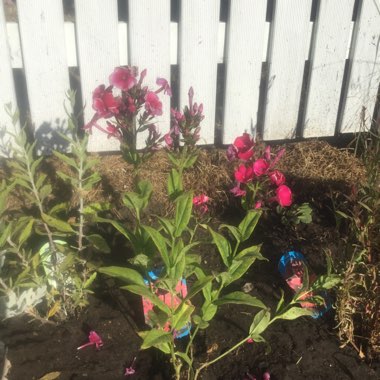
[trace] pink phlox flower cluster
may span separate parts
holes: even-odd
[[[255,155],[255,142],[250,134],[244,133],[243,135],[236,138],[233,144],[228,147],[227,152],[227,157],[229,161],[239,160],[240,163],[233,173],[237,184],[231,189],[231,193],[238,197],[247,197],[247,191],[251,191],[254,196],[252,200],[253,204],[248,206],[256,209],[260,209],[265,205],[265,201],[269,202],[275,201],[282,207],[286,207],[292,205],[292,191],[285,183],[286,181],[285,174],[274,168],[285,152],[285,149],[281,149],[276,155],[272,155],[270,146],[265,147],[262,156],[257,157],[257,152]]]
[[[76,350],[80,350],[88,346],[95,345],[96,349],[98,350],[103,346],[103,342],[101,338],[96,332],[92,330],[89,333],[88,339],[89,341],[83,345],[79,346]]]
[[[141,72],[139,77],[138,68],[133,66],[124,66],[122,67],[116,67],[109,77],[110,84],[107,88],[104,84],[99,85],[93,92],[92,101],[92,107],[95,112],[91,120],[84,128],[90,132],[94,127],[107,134],[109,138],[113,137],[121,141],[130,138],[131,134],[135,133],[134,128],[138,131],[146,129],[146,126],[153,125],[153,118],[163,114],[162,103],[157,94],[163,91],[167,95],[171,96],[172,92],[169,83],[163,78],[158,78],[156,83],[159,87],[154,92],[147,87],[142,85],[147,73],[146,69]],[[153,144],[149,147],[155,150],[159,144],[160,135],[155,133],[150,126],[150,134],[149,141]],[[107,126],[103,127],[99,122],[102,118],[107,120]]]
[[[178,148],[181,140],[185,146],[194,146],[200,138],[200,122],[204,119],[203,110],[203,104],[193,103],[194,91],[191,86],[188,93],[189,104],[183,108],[183,113],[178,110],[174,109],[171,110],[171,127],[169,132],[164,137],[164,139],[168,148]]]

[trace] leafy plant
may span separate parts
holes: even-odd
[[[68,118],[72,136],[62,135],[71,145],[73,157],[70,157],[55,151],[56,156],[71,167],[76,172],[72,176],[59,172],[60,176],[71,183],[77,196],[79,205],[76,212],[68,203],[60,203],[52,205],[52,180],[42,170],[43,157],[35,157],[35,145],[28,142],[25,127],[20,129],[19,133],[12,135],[12,158],[8,163],[11,169],[11,176],[2,182],[2,193],[0,199],[1,213],[5,215],[0,224],[1,237],[0,245],[3,262],[2,271],[5,271],[1,285],[9,300],[17,296],[24,306],[22,289],[28,288],[45,289],[43,297],[48,307],[47,316],[48,318],[60,311],[67,313],[86,304],[87,294],[91,292],[89,288],[96,277],[96,273],[81,252],[89,245],[107,250],[108,246],[99,235],[85,236],[84,231],[86,209],[92,209],[94,205],[85,205],[84,194],[101,178],[90,170],[96,162],[88,158],[86,153],[87,139],[82,140],[76,137],[76,122],[73,116]],[[7,210],[7,197],[12,194],[25,200],[25,206],[14,212],[4,214]],[[6,109],[15,127],[18,123],[18,113],[8,105]],[[70,92],[69,96],[72,107],[75,101],[75,94]],[[69,218],[70,212],[79,217],[77,222]],[[41,247],[41,236],[47,239],[47,244]],[[83,244],[86,239],[87,245]]]

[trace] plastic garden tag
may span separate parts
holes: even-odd
[[[304,278],[309,277],[308,282],[310,280],[309,287],[316,279],[315,274],[311,273],[308,276],[305,272],[309,273],[306,260],[303,254],[295,251],[289,251],[281,256],[278,266],[278,269],[284,279],[290,288],[295,292],[302,292],[302,288],[304,285]],[[312,317],[316,319],[320,317],[331,308],[331,301],[329,296],[326,291],[319,291],[316,293],[306,293],[304,297],[299,297],[300,301],[299,304],[305,308],[313,311]],[[312,299],[317,297],[323,300],[323,304],[316,304]]]
[[[175,308],[181,303],[181,299],[179,297],[170,295],[169,293],[161,290],[155,292],[158,298],[171,308]],[[154,305],[151,301],[144,297],[142,297],[143,309],[145,321],[146,324],[151,325],[149,314],[150,311],[153,310]],[[176,288],[176,292],[184,299],[187,295],[187,284],[185,279],[181,279],[177,284]],[[159,275],[160,270],[148,271],[149,279],[143,279],[147,286],[154,286],[154,281],[159,279],[158,275]],[[181,338],[189,335],[191,326],[187,325],[180,329],[175,332],[175,338]],[[165,330],[169,331],[169,325],[165,326]]]
[[[56,288],[57,288],[57,284],[55,279],[54,278],[54,270],[52,262],[52,253],[50,249],[50,245],[48,241],[40,248],[39,252],[41,259],[42,264],[44,268],[46,274],[48,278],[48,283],[52,286]],[[56,252],[57,261],[57,265],[60,265],[63,261],[65,257],[61,252]],[[64,241],[60,240],[54,240],[54,242],[60,245],[64,245],[68,244]],[[71,279],[68,279],[67,283],[71,283]]]

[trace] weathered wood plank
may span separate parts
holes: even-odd
[[[310,80],[308,100],[305,116],[305,123],[303,131],[303,137],[312,137],[333,136],[335,132],[339,104],[341,93],[347,46],[349,41],[354,0],[337,0],[335,1],[323,0],[320,3],[320,7],[315,26],[315,39],[314,48],[311,54]],[[339,13],[339,17],[335,16]]]
[[[156,82],[157,78],[165,78],[170,84],[170,0],[129,0],[129,23],[130,61],[131,65],[137,66],[140,70],[147,68],[147,76],[144,81],[149,88],[156,89],[157,87]],[[163,115],[157,118],[156,124],[161,132],[165,133],[169,130],[170,120],[170,97],[160,92],[159,96],[163,107]],[[138,136],[137,145],[140,149],[145,146],[146,133],[142,133]]]
[[[360,128],[362,117],[362,112],[364,108],[367,119],[367,126],[369,127],[373,113],[380,81],[380,0],[363,0],[362,7],[354,31],[354,43],[350,58],[352,61],[352,66],[350,72],[347,96],[343,109],[344,110],[342,119],[341,132],[345,133],[350,132],[357,132]]]
[[[246,131],[250,133],[254,133],[256,127],[262,64],[263,46],[266,45],[265,37],[266,25],[266,0],[255,1],[247,0],[241,0],[238,2],[231,2],[230,17],[228,25],[226,55],[226,76],[225,99],[223,130],[223,144],[229,144],[233,142],[234,138]]]
[[[90,121],[94,113],[92,106],[92,94],[95,88],[101,84],[109,85],[109,76],[119,64],[117,0],[108,0],[107,2],[100,0],[76,0],[75,4],[78,56],[80,68],[83,103],[85,106],[84,115],[85,123]],[[94,152],[119,150],[119,140],[112,138],[108,139],[104,133],[94,128],[89,140],[88,150]]]
[[[32,121],[35,127],[35,137],[37,141],[37,152],[42,153],[49,153],[52,149],[67,150],[67,142],[58,135],[57,131],[66,132],[67,120],[63,105],[66,92],[70,87],[66,52],[62,0],[18,0],[17,3],[25,73]]]
[[[203,102],[205,118],[202,123],[201,138],[200,144],[214,144],[214,136],[217,70],[218,44],[218,32],[220,0],[191,0],[193,1],[181,0],[181,17],[179,27],[179,43],[180,95],[180,104],[181,108],[188,103],[188,90],[192,86],[195,94],[194,99],[198,104]]]
[[[265,140],[289,139],[295,136],[303,77],[305,60],[310,43],[309,34],[309,29],[311,8],[312,0],[283,0],[276,2],[274,17],[272,24],[271,36],[269,44],[269,80],[267,96],[267,104],[265,116],[264,131],[263,136]]]

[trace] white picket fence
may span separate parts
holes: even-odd
[[[268,1],[274,6],[271,18],[267,21],[268,0],[231,0],[227,22],[220,22],[220,0],[179,0],[179,22],[171,22],[171,0],[127,0],[128,22],[118,22],[118,0],[75,0],[75,22],[64,22],[62,0],[17,0],[18,22],[6,22],[2,2],[0,5],[0,127],[11,125],[1,105],[10,102],[16,105],[16,90],[11,69],[24,68],[31,118],[34,124],[36,137],[48,139],[51,130],[64,128],[66,118],[63,107],[66,91],[70,88],[68,67],[79,66],[85,123],[92,115],[91,101],[93,88],[102,83],[108,83],[108,76],[116,66],[129,64],[148,69],[147,83],[153,86],[157,77],[171,78],[171,64],[179,65],[179,103],[181,107],[187,103],[187,93],[190,86],[194,87],[196,100],[204,104],[205,119],[202,125],[203,144],[213,144],[215,140],[215,122],[218,62],[225,64],[222,142],[227,144],[244,131],[255,132],[261,111],[261,130],[264,141],[290,139],[296,136],[297,121],[301,120],[300,137],[321,137],[357,131],[364,106],[369,116],[373,114],[380,81],[380,0],[317,0],[315,19],[311,20],[313,0],[284,0]],[[94,131],[89,144],[89,151],[110,151],[118,149],[118,142]],[[168,131],[170,100],[163,96],[164,116],[159,123],[161,131]],[[263,62],[267,62],[268,80],[263,82]],[[304,76],[305,61],[309,62],[309,75]],[[300,114],[300,103],[304,108]]]

